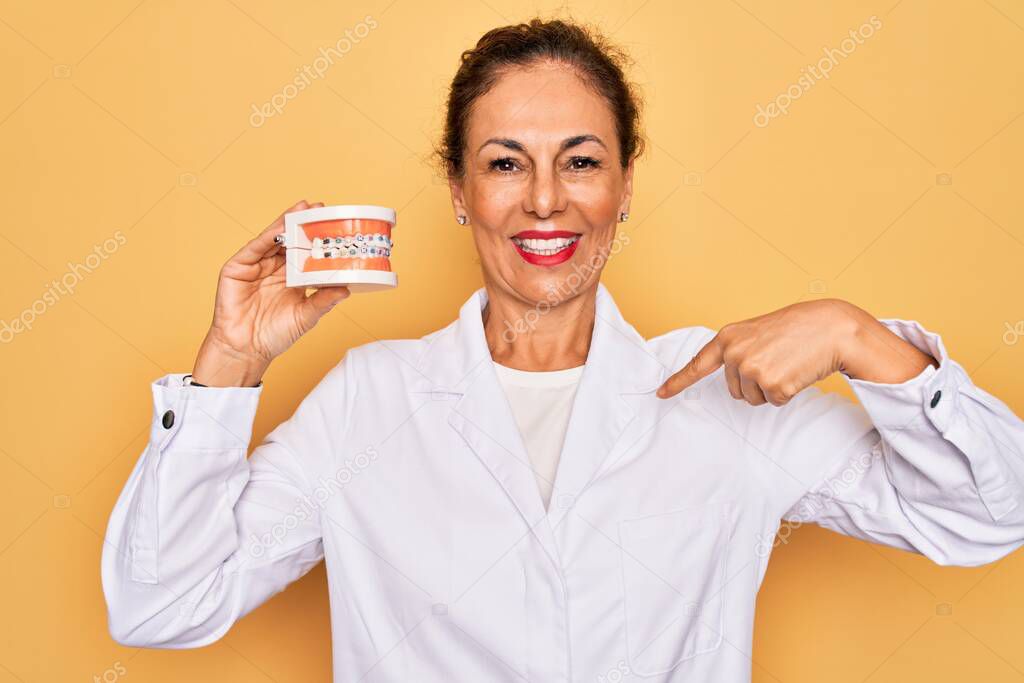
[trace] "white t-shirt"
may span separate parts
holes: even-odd
[[[494,362],[495,370],[506,394],[531,462],[545,508],[548,507],[559,460],[576,391],[584,366],[562,370],[535,372],[509,368]]]

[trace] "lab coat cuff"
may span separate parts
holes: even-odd
[[[175,373],[167,375],[152,383],[153,405],[154,409],[149,443],[157,444],[161,451],[171,448],[182,450],[216,450],[247,449],[252,436],[252,427],[262,387],[202,387],[183,385],[184,374]]]
[[[916,437],[937,434],[954,446],[969,463],[975,489],[994,522],[1002,519],[1019,507],[1024,491],[1000,455],[1007,447],[997,442],[995,426],[989,424],[985,415],[990,413],[1017,421],[1008,408],[975,386],[964,368],[949,357],[940,336],[925,329],[917,322],[898,319],[879,319],[892,331],[922,351],[931,354],[939,363],[938,369],[930,365],[917,376],[899,384],[884,384],[846,377],[876,427],[896,450],[907,447],[900,437]],[[930,458],[937,460],[940,453],[934,452]],[[993,403],[1003,407],[1002,411],[993,408]],[[988,409],[979,413],[978,406],[984,406]],[[915,470],[920,470],[925,465],[918,463]]]
[[[893,318],[884,318],[878,320],[895,334],[938,361],[938,368],[930,364],[916,376],[900,383],[888,384],[844,376],[877,428],[882,431],[935,430],[944,435],[954,419],[959,399],[959,387],[970,380],[961,366],[950,359],[940,335],[926,329],[916,321]]]

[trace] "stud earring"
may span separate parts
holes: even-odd
[[[457,222],[461,225],[466,225],[467,221],[467,217],[464,215],[459,215],[457,218]]]
[[[621,212],[619,218],[620,222],[625,222],[627,221],[629,217],[629,213],[627,212]]]

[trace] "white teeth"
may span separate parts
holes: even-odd
[[[551,255],[559,252],[571,245],[579,239],[579,234],[570,238],[565,238],[561,237],[548,239],[538,239],[532,238],[528,239],[512,238],[515,244],[516,244],[525,251],[542,255]]]
[[[392,246],[390,239],[382,234],[367,234],[354,236],[314,238],[311,241],[310,257],[317,259],[328,258],[353,257],[359,258],[382,257],[389,257]],[[371,254],[371,249],[375,250],[376,254]]]

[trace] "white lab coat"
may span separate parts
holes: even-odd
[[[243,616],[326,559],[332,624],[335,681],[595,682],[647,676],[649,681],[750,681],[755,598],[781,519],[816,523],[842,533],[924,554],[939,564],[978,565],[999,559],[1024,544],[1024,424],[1000,401],[974,385],[961,366],[947,356],[940,337],[911,320],[883,319],[889,328],[941,362],[898,386],[848,379],[863,406],[810,387],[782,407],[754,406],[730,397],[720,369],[670,401],[655,398],[654,390],[715,334],[710,328],[689,326],[646,341],[623,319],[604,285],[599,287],[591,350],[580,381],[549,508],[545,511],[519,434],[491,363],[480,315],[487,293],[475,291],[452,324],[421,339],[381,341],[354,348],[246,460],[260,388],[183,388],[181,375],[169,375],[153,384],[154,414],[150,439],[112,512],[101,562],[112,637],[130,647],[193,648],[214,642]]]

